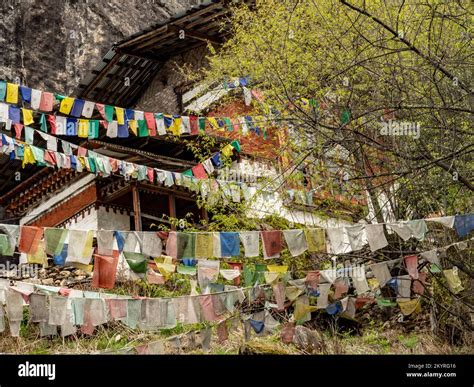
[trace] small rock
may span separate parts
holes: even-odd
[[[296,326],[294,336],[293,341],[297,348],[304,351],[308,353],[312,353],[316,352],[321,349],[321,341],[318,333],[307,328],[302,326]]]
[[[47,270],[43,268],[39,270],[38,274],[40,278],[45,278],[47,275]]]
[[[41,283],[44,285],[53,285],[54,283],[54,279],[52,278],[48,278],[41,280]]]
[[[76,276],[75,279],[76,280],[78,281],[83,280],[87,277],[85,276],[81,276],[83,275],[79,276]]]
[[[87,273],[84,271],[80,269],[77,269],[73,271],[73,274],[76,276],[87,276]]]
[[[64,271],[60,271],[59,274],[60,276],[64,277],[68,278],[67,277],[71,276],[71,272],[66,270],[62,270]]]
[[[68,280],[64,279],[60,281],[60,286],[62,287],[67,286],[68,282]]]
[[[60,285],[61,281],[59,280],[55,280],[54,283],[56,285]]]

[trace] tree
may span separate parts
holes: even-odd
[[[467,1],[384,1],[380,0],[300,1],[262,0],[252,7],[236,5],[231,22],[232,37],[209,57],[210,67],[203,74],[208,82],[236,77],[249,76],[253,87],[262,90],[265,97],[264,103],[256,104],[256,109],[279,126],[290,128],[287,143],[280,151],[289,153],[292,160],[282,175],[286,181],[303,165],[314,166],[327,158],[327,150],[339,146],[349,151],[351,158],[345,160],[348,176],[344,179],[348,188],[369,192],[378,220],[382,220],[380,207],[376,199],[383,192],[388,199],[388,204],[397,218],[422,217],[435,212],[450,214],[468,211],[472,205],[473,138],[472,125],[472,52],[469,21],[472,16],[472,4]]]

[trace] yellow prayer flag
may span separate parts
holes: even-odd
[[[286,265],[267,265],[267,268],[269,272],[283,273],[283,274],[287,272],[288,268],[288,266]]]
[[[303,292],[303,291],[295,286],[287,286],[285,290],[286,297],[291,301],[295,301]]]
[[[276,272],[264,272],[264,276],[266,283],[271,285],[277,282],[280,276],[280,273]]]
[[[89,127],[89,120],[81,119],[79,119],[78,126],[78,130],[77,135],[78,133],[78,137],[86,138],[88,137]]]
[[[325,230],[321,228],[315,228],[313,229],[305,229],[304,231],[306,239],[307,239],[308,251],[313,252],[326,252],[325,234]]]
[[[447,269],[443,271],[447,282],[450,289],[455,295],[463,290],[464,290],[461,280],[459,277],[458,273],[458,269],[455,265],[452,269]]]
[[[27,164],[35,164],[36,162],[34,155],[30,146],[26,146],[26,144],[24,148],[24,153],[22,165],[23,169]]]
[[[182,121],[182,119],[180,118],[173,118],[173,120],[172,124],[170,128],[172,133],[177,136],[181,135],[180,134],[180,129]]]
[[[212,129],[219,130],[219,126],[215,117],[208,117],[207,119],[210,124],[212,128]]]
[[[232,156],[234,147],[233,149],[232,145],[228,144],[222,150],[222,154],[227,157],[228,157]]]
[[[370,278],[372,279],[368,279],[367,281],[372,291],[376,290],[376,289],[380,288],[380,284],[378,280],[375,278]]]
[[[22,108],[23,120],[23,124],[26,126],[31,124],[34,123],[33,115],[33,111],[31,110]]]
[[[9,103],[17,104],[18,102],[18,94],[19,86],[20,85],[16,84],[7,83],[7,87],[6,102]]]
[[[77,158],[82,166],[83,170],[85,167],[85,160],[83,159],[86,159],[82,156],[78,156]]]
[[[73,106],[75,99],[70,97],[65,97],[61,102],[59,111],[64,114],[69,115]]]
[[[116,116],[117,118],[117,122],[119,125],[123,125],[125,123],[124,114],[124,109],[119,107],[115,107]]]
[[[130,129],[136,137],[138,134],[138,125],[136,120],[129,120],[128,123]]]
[[[295,321],[298,321],[306,317],[308,314],[317,310],[317,306],[311,306],[300,300],[297,300],[295,304],[294,313],[294,317]]]
[[[94,232],[92,231],[88,231],[87,236],[86,242],[84,246],[83,255],[83,257],[90,257],[92,256],[93,248],[93,242]]]
[[[413,313],[417,313],[421,312],[421,303],[420,299],[413,299],[413,300],[402,302],[398,302],[398,304],[403,315],[407,316],[412,314]]]
[[[48,266],[47,256],[46,255],[45,248],[45,244],[44,240],[40,240],[38,244],[37,251],[32,254],[28,254],[27,257],[27,262],[30,264],[40,264],[44,267]]]
[[[196,258],[206,258],[213,257],[213,233],[196,233],[195,250],[195,254]]]

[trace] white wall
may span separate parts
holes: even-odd
[[[98,211],[98,224],[97,229],[110,230],[117,230],[130,231],[130,216],[125,211],[122,215],[119,211],[115,212],[111,209],[107,212],[104,207],[100,207]]]
[[[130,217],[125,211],[122,215],[119,211],[115,212],[111,209],[107,212],[105,207],[99,207],[99,209],[93,208],[87,210],[84,214],[77,217],[77,219],[73,219],[65,224],[64,228],[80,230],[115,230],[130,231]]]
[[[247,214],[252,217],[262,218],[271,215],[277,215],[286,219],[290,222],[312,226],[330,228],[350,225],[353,223],[333,218],[323,219],[308,211],[290,209],[286,208],[277,192],[273,194],[257,194],[251,202],[250,208]]]

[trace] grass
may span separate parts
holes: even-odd
[[[108,352],[115,352],[132,348],[136,346],[203,329],[210,324],[178,325],[171,329],[153,332],[134,331],[119,323],[111,323],[103,327],[98,327],[93,336],[86,336],[79,334],[63,339],[59,337],[49,338],[40,338],[38,325],[25,323],[19,338],[10,337],[8,330],[0,334],[0,352],[19,354],[54,354],[63,353],[76,354]],[[327,354],[447,354],[472,353],[472,348],[451,346],[434,336],[428,331],[412,332],[407,334],[398,329],[379,330],[372,328],[367,328],[359,335],[345,333],[335,335],[328,331],[323,332],[320,336],[321,348],[316,354],[322,355]],[[228,340],[223,343],[218,342],[217,336],[213,334],[209,353],[223,355],[245,353],[286,354],[301,354],[300,350],[293,345],[286,345],[281,342],[279,332],[265,336],[256,336],[252,334],[251,341],[245,342],[242,326],[230,332]],[[203,350],[199,348],[185,353],[194,354],[205,354]]]

